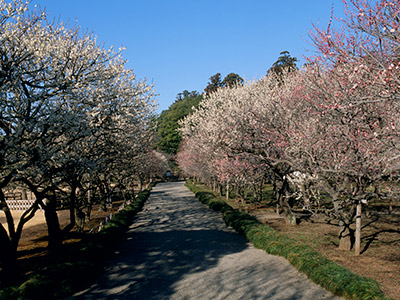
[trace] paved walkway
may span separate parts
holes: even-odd
[[[185,299],[189,300],[196,299],[202,300],[213,299],[248,299],[291,300],[304,299],[315,300],[324,299],[335,300],[339,299],[310,281],[302,274],[298,272],[283,258],[270,255],[248,244],[244,238],[232,230],[226,227],[219,213],[212,211],[198,201],[182,182],[157,184],[142,212],[138,214],[127,235],[127,239],[108,266],[105,273],[97,283],[88,289],[77,294],[72,299]]]

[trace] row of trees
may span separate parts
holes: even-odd
[[[198,109],[181,123],[184,140],[178,159],[181,168],[188,174],[210,183],[217,182],[224,185],[253,186],[256,195],[265,180],[273,182],[280,207],[290,219],[294,217],[292,210],[295,204],[311,211],[320,205],[322,191],[330,203],[326,212],[339,220],[339,248],[350,249],[352,232],[350,226],[357,216],[356,253],[359,254],[360,210],[361,204],[378,197],[392,197],[398,188],[398,175],[400,164],[400,107],[399,103],[400,71],[399,47],[400,33],[400,1],[379,0],[374,7],[367,1],[351,0],[346,6],[346,19],[342,20],[336,30],[331,23],[326,30],[317,27],[309,34],[319,53],[307,59],[307,63],[299,72],[292,68],[282,68],[276,73],[272,67],[266,77],[256,82],[218,89],[202,101]]]
[[[70,231],[76,224],[76,218],[89,216],[92,205],[108,198],[113,189],[127,190],[134,179],[142,181],[159,168],[160,156],[153,152],[151,140],[155,106],[152,87],[143,80],[138,80],[133,72],[124,66],[125,62],[121,55],[122,50],[106,49],[99,43],[94,35],[83,32],[79,27],[68,27],[63,24],[49,21],[44,12],[38,9],[31,10],[26,2],[16,0],[9,2],[0,0],[0,208],[4,213],[7,220],[7,229],[0,223],[0,265],[10,279],[15,272],[16,251],[24,224],[32,218],[39,207],[44,210],[49,234],[49,246],[54,249],[61,243],[64,233]],[[29,190],[35,195],[36,201],[23,215],[16,226],[4,194],[18,186]],[[56,210],[61,195],[70,210],[70,225],[60,229]]]

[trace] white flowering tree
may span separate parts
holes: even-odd
[[[24,225],[40,206],[44,209],[49,232],[49,246],[56,246],[60,244],[62,237],[56,211],[58,192],[67,193],[68,203],[71,210],[71,224],[64,230],[70,230],[75,224],[75,214],[80,205],[77,201],[77,190],[83,189],[82,181],[92,174],[101,173],[106,174],[116,165],[115,161],[128,157],[133,160],[144,149],[148,149],[151,120],[155,105],[151,87],[144,81],[138,81],[134,73],[125,68],[120,52],[104,49],[93,35],[84,33],[78,28],[66,28],[61,24],[49,23],[41,10],[28,11],[28,4],[16,0],[10,3],[0,0],[0,202],[1,208],[7,217],[8,231],[0,224],[0,261],[4,270],[12,272],[15,267],[17,245]],[[27,186],[36,195],[36,201],[23,215],[17,227],[5,200],[4,191],[12,182]],[[116,171],[122,171],[122,163]]]
[[[273,178],[277,186],[277,195],[282,208],[288,216],[294,216],[291,212],[289,189],[285,175],[289,174],[295,170],[285,156],[285,151],[288,141],[287,133],[289,129],[287,125],[293,113],[289,112],[289,107],[283,105],[281,95],[284,88],[275,73],[258,82],[240,86],[221,89],[210,95],[201,102],[199,109],[185,119],[183,124],[182,131],[187,140],[182,156],[192,156],[196,153],[208,153],[203,155],[204,159],[203,164],[208,165],[207,169],[223,183],[239,186],[250,186],[257,187],[256,192],[260,197],[260,187],[266,177]],[[194,136],[199,146],[208,149],[201,152],[197,150],[191,154],[185,154],[189,148],[190,140]],[[191,149],[196,149],[193,145]]]
[[[0,6],[0,57],[0,142],[1,146],[0,157],[0,203],[7,219],[8,233],[1,224],[0,229],[1,246],[0,250],[2,267],[13,276],[13,267],[16,261],[16,249],[23,226],[33,215],[38,206],[37,203],[24,213],[17,227],[15,227],[12,215],[5,201],[4,190],[14,179],[19,170],[27,168],[30,158],[24,153],[29,150],[31,141],[28,135],[40,135],[35,129],[38,122],[46,113],[46,107],[43,100],[28,96],[31,88],[28,82],[30,77],[38,76],[32,84],[41,85],[40,75],[42,67],[35,57],[38,53],[35,49],[35,41],[22,38],[26,36],[34,36],[33,32],[37,32],[41,26],[42,17],[40,13],[27,17],[25,13],[28,7],[20,1],[9,3],[1,1]],[[56,93],[53,87],[52,92]],[[36,46],[40,47],[40,43]]]

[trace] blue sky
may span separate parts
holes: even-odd
[[[287,0],[283,1],[273,0],[32,0],[31,5],[38,5],[45,8],[50,17],[67,21],[72,25],[77,24],[98,36],[98,40],[104,42],[106,46],[126,47],[123,57],[128,60],[127,67],[131,68],[139,78],[146,78],[149,83],[154,83],[160,113],[176,100],[176,95],[184,90],[202,92],[207,84],[211,76],[219,72],[223,77],[232,72],[236,73],[248,80],[256,80],[262,77],[279,56],[280,52],[286,50],[303,62],[302,57],[311,54],[314,49],[309,40],[308,31],[312,29],[312,23],[325,27],[329,21],[333,3],[335,15],[343,16],[343,5],[341,0]]]

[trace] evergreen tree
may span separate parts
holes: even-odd
[[[209,95],[210,93],[215,92],[218,88],[223,86],[223,83],[221,79],[221,73],[216,73],[216,74],[210,77],[210,81],[204,91],[205,91],[206,95]]]
[[[244,81],[238,74],[234,73],[231,73],[227,75],[222,82],[223,86],[230,87],[232,87],[236,85],[243,85]]]
[[[295,57],[291,57],[290,53],[288,51],[284,51],[280,53],[280,57],[278,59],[267,72],[267,74],[275,73],[282,79],[284,72],[291,72],[299,70],[296,64],[299,60]]]
[[[206,95],[208,95],[213,92],[217,91],[219,87],[232,87],[236,85],[236,84],[243,85],[244,81],[238,74],[234,73],[229,73],[222,81],[221,77],[221,73],[218,73],[210,77],[210,81],[204,91],[205,91]]]

